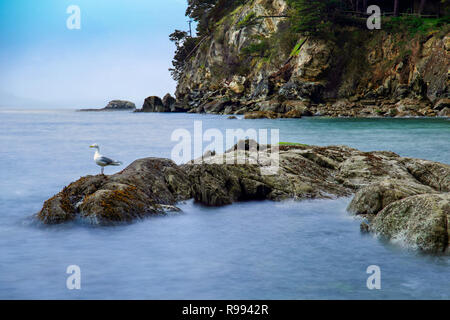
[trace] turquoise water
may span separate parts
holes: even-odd
[[[42,203],[70,182],[84,175],[98,173],[88,146],[95,142],[101,145],[104,154],[123,161],[126,165],[138,158],[152,156],[169,158],[175,142],[169,141],[173,130],[181,127],[193,132],[193,121],[202,120],[204,129],[251,128],[280,129],[280,140],[320,145],[344,144],[364,150],[390,150],[402,155],[450,163],[450,121],[443,119],[331,119],[309,118],[296,120],[227,120],[225,116],[176,114],[78,113],[71,111],[0,110],[1,179],[0,188],[0,299],[184,299],[450,299],[450,257],[420,255],[379,241],[359,232],[359,221],[346,213],[345,209],[350,199],[320,200],[301,202],[248,202],[215,209],[202,207],[189,201],[181,205],[184,213],[174,216],[150,218],[128,225],[107,228],[85,226],[74,223],[57,226],[42,226],[31,217],[40,210]],[[70,291],[66,287],[66,268],[70,265],[79,265],[82,273],[82,289]],[[368,265],[379,265],[382,273],[382,289],[370,291],[366,286]],[[111,174],[122,168],[107,168],[106,173]]]

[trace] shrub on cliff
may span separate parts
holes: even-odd
[[[187,32],[178,30],[175,30],[171,35],[170,33],[169,39],[175,43],[176,49],[172,64],[174,68],[169,69],[174,80],[178,80],[181,74],[184,64],[186,60],[193,51],[199,42],[199,38],[195,37],[189,37]]]
[[[333,25],[336,21],[336,14],[341,10],[345,8],[345,1],[329,0],[288,0],[287,2],[291,8],[290,13],[292,27],[295,32],[303,33],[312,36],[317,36],[322,37],[328,33]]]
[[[186,16],[191,18],[198,23],[197,26],[197,31],[199,36],[202,36],[211,32],[214,25],[218,21],[237,7],[249,1],[250,0],[188,0],[188,7],[186,11]]]

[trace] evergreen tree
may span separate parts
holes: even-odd
[[[330,30],[335,20],[336,14],[342,7],[342,1],[332,0],[288,0],[288,3],[292,9],[290,14],[292,27],[295,32],[304,33],[313,36],[322,36]]]

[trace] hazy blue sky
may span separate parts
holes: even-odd
[[[187,19],[184,15],[186,4],[184,0],[0,0],[0,107],[28,107],[32,108],[61,107],[67,108],[102,107],[111,99],[124,99],[134,101],[139,107],[148,95],[163,95],[168,92],[173,93],[175,89],[175,83],[171,78],[168,70],[173,56],[174,46],[168,39],[168,35],[175,29],[187,29]],[[65,24],[70,15],[65,12],[70,5],[78,5],[81,10],[81,30],[69,30]]]

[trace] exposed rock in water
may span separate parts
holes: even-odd
[[[279,118],[279,115],[276,113],[272,111],[256,111],[254,112],[245,113],[244,115],[244,119],[274,119]]]
[[[435,162],[401,157],[391,152],[364,152],[344,146],[321,147],[301,145],[281,145],[273,150],[279,149],[279,160],[274,160],[270,153],[271,147],[259,145],[253,140],[240,142],[222,155],[213,151],[205,153],[202,158],[180,166],[169,160],[152,158],[137,160],[121,172],[111,176],[98,175],[84,177],[65,188],[58,194],[46,201],[37,218],[48,224],[62,223],[79,217],[95,224],[107,224],[113,222],[130,221],[150,215],[165,213],[169,207],[173,209],[177,202],[193,198],[199,203],[209,206],[222,206],[245,200],[266,200],[336,198],[357,193],[349,208],[352,212],[365,215],[369,219],[362,228],[396,240],[403,231],[407,236],[407,244],[425,250],[439,250],[443,249],[442,212],[447,212],[450,170],[450,166]],[[268,172],[268,164],[279,164],[278,170]],[[419,220],[427,222],[416,229]],[[395,218],[398,210],[403,210],[399,215]],[[417,195],[426,194],[423,199]],[[430,234],[424,241],[424,234]]]
[[[109,102],[107,106],[101,109],[82,109],[77,111],[87,112],[91,112],[110,111],[119,111],[128,110],[132,111],[136,109],[136,107],[134,103],[129,101],[121,100],[114,100]]]
[[[170,112],[170,109],[166,107],[160,97],[155,96],[151,96],[147,98],[146,98],[143,105],[142,109],[136,111],[139,112],[147,112],[145,113],[154,112]]]
[[[107,110],[132,110],[136,109],[136,108],[135,104],[129,101],[117,100],[112,100],[114,101],[110,101],[108,104],[104,109]]]
[[[244,114],[244,119],[267,119],[288,118],[302,118],[302,111],[294,109],[286,113],[276,113],[272,111],[259,111],[249,112]]]
[[[168,93],[163,97],[162,102],[163,106],[164,105],[165,110],[170,110],[170,112],[175,112],[176,110],[176,99],[173,97]]]
[[[436,253],[445,252],[449,248],[450,231],[449,227],[450,223],[450,193],[445,193],[441,194],[427,194],[412,196],[399,201],[394,202],[378,213],[371,224],[370,229],[378,235],[391,241],[427,252]]]
[[[95,224],[106,224],[112,222],[129,221],[153,214],[164,213],[164,205],[174,205],[178,201],[190,198],[190,191],[189,180],[185,173],[170,160],[162,159],[148,158],[135,161],[120,173],[110,176],[101,175],[84,177],[66,187],[61,192],[45,202],[42,210],[37,217],[45,223],[52,224],[73,220],[78,216],[88,220]]]
[[[405,180],[389,179],[374,183],[362,188],[357,192],[349,206],[347,211],[357,214],[371,214],[375,215],[388,205],[396,201],[406,198],[410,196],[428,193],[437,193],[435,190],[428,186],[417,183],[411,179]]]
[[[162,99],[156,96],[151,96],[145,99],[142,109],[136,110],[136,112],[152,113],[157,112],[165,113],[172,112],[184,112],[188,111],[177,103],[175,98],[168,93]]]

